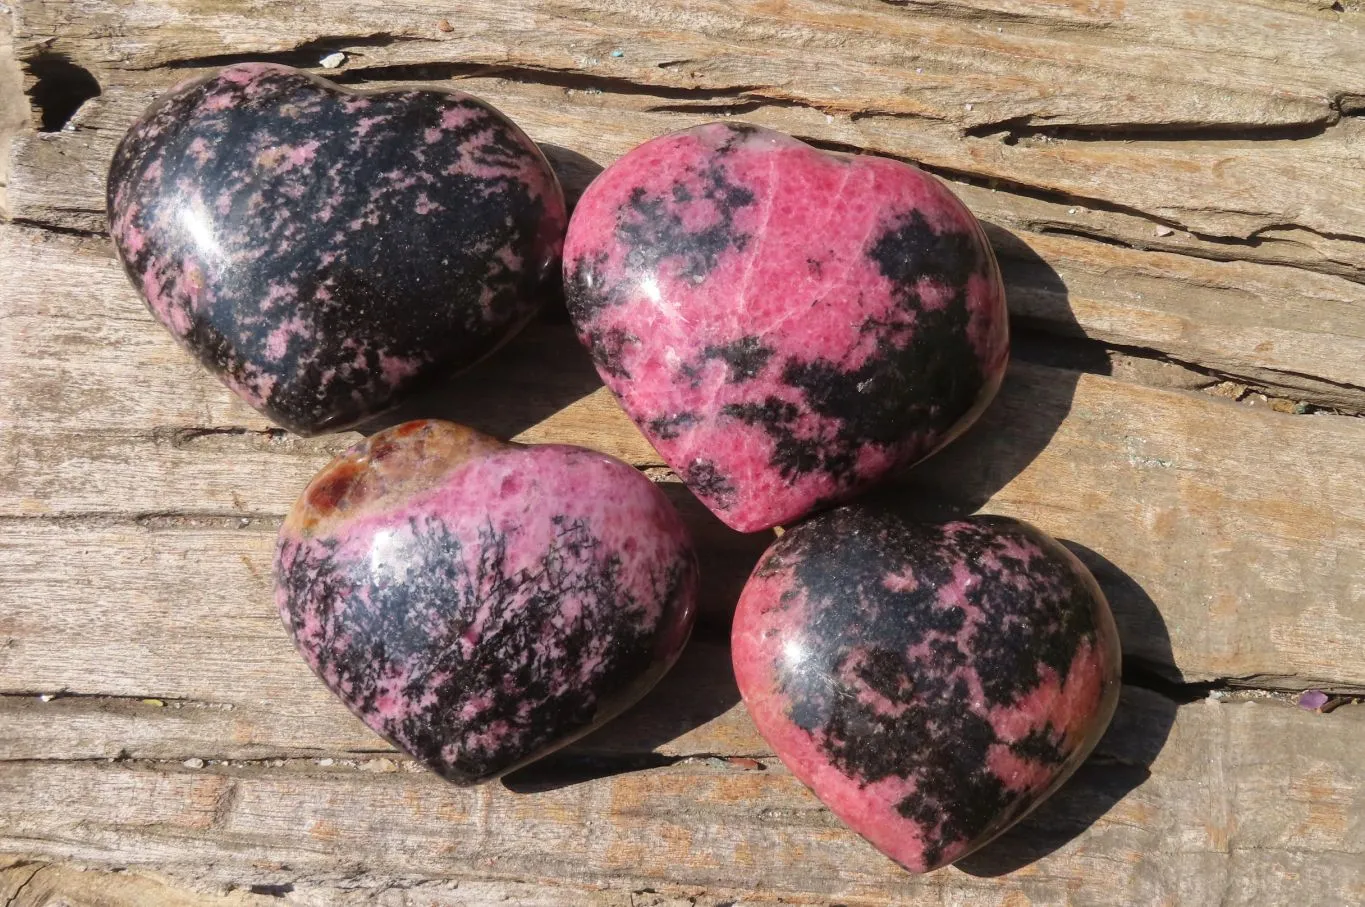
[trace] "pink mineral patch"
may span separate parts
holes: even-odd
[[[742,125],[712,124],[656,139],[627,154],[590,185],[572,216],[563,261],[571,314],[606,383],[663,456],[723,521],[746,532],[782,523],[852,494],[931,453],[970,424],[993,394],[1006,365],[1007,331],[1003,289],[992,252],[972,214],[935,178],[895,160],[827,154],[781,134]]]

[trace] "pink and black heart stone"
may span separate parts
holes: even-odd
[[[661,491],[634,468],[611,457],[573,446],[505,444],[453,423],[419,420],[388,429],[347,450],[314,478],[281,528],[276,561],[276,602],[298,649],[318,676],[364,723],[454,783],[471,784],[489,780],[562,746],[610,719],[643,696],[672,665],[685,645],[694,619],[697,565],[686,527]]]
[[[554,284],[567,217],[561,187],[538,148],[508,119],[478,98],[452,91],[351,92],[285,66],[246,63],[173,89],[133,126],[116,151],[107,185],[112,236],[128,275],[162,325],[246,401],[280,424],[304,434],[343,429],[396,403],[399,397],[435,377],[466,367],[492,351],[526,323]]]
[[[1120,687],[1120,651],[1115,624],[1100,589],[1085,567],[1059,543],[1027,524],[1001,517],[975,517],[945,524],[913,524],[887,509],[853,504],[815,517],[784,534],[764,555],[741,596],[733,628],[733,658],[738,684],[753,722],[793,773],[854,830],[907,869],[923,873],[960,859],[1016,822],[1057,788],[1093,750],[1114,712]]]
[[[1002,379],[1008,344],[1003,287],[992,251],[977,220],[941,182],[912,166],[888,159],[825,153],[780,133],[745,125],[711,124],[655,139],[626,154],[588,187],[569,225],[564,262],[569,311],[605,382],[668,463],[724,522],[744,532],[778,525],[855,494],[942,447],[971,423],[990,400]]]

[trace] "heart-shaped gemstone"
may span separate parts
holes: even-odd
[[[314,477],[281,528],[276,564],[276,602],[298,648],[318,676],[367,725],[454,783],[476,784],[514,769],[596,728],[643,696],[673,664],[687,640],[695,616],[696,562],[687,530],[666,497],[636,469],[606,455],[571,446],[505,444],[449,422],[419,420],[388,429],[350,448]]]
[[[739,124],[712,124],[661,137],[626,154],[588,187],[569,224],[564,265],[570,313],[604,380],[659,452],[721,520],[744,532],[791,521],[821,506],[849,498],[888,474],[926,457],[966,428],[987,404],[1002,378],[1008,346],[1003,287],[992,251],[977,220],[941,182],[912,166],[888,159],[825,153],[777,132]]]
[[[561,187],[540,150],[507,118],[479,99],[449,90],[350,92],[290,67],[247,63],[178,87],[159,100],[131,129],[116,152],[107,182],[111,232],[125,269],[160,323],[243,399],[278,423],[303,434],[342,429],[395,404],[401,396],[439,375],[466,367],[492,351],[530,320],[555,276],[567,217]]]
[[[733,628],[733,656],[738,685],[755,724],[790,770],[856,832],[910,871],[927,872],[965,856],[1016,822],[1057,788],[1093,750],[1114,712],[1120,687],[1120,648],[1112,615],[1094,578],[1068,550],[1032,526],[1004,517],[976,517],[944,524],[915,524],[887,510],[854,504],[813,518],[784,534],[764,555],[741,596]]]

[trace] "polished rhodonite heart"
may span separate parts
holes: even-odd
[[[888,159],[825,153],[780,133],[745,125],[712,124],[656,139],[623,156],[587,189],[570,223],[565,250],[565,278],[571,316],[602,377],[663,457],[722,520],[743,532],[776,525],[852,495],[943,446],[975,419],[999,386],[1007,356],[1007,325],[1002,284],[993,254],[976,219],[942,183],[912,166]]]
[[[488,780],[557,748],[613,717],[648,691],[679,656],[693,623],[697,568],[688,532],[663,493],[635,469],[609,456],[576,447],[507,445],[449,422],[420,421],[388,429],[349,449],[315,477],[282,525],[276,563],[277,604],[296,645],[315,672],[367,725],[453,782],[468,784]]]
[[[540,150],[511,121],[479,99],[450,90],[351,92],[289,67],[248,63],[175,88],[133,125],[114,157],[107,188],[111,233],[127,273],[161,324],[248,403],[287,428],[307,434],[344,428],[396,403],[399,397],[432,378],[471,365],[511,336],[532,317],[556,273],[566,220],[563,192]]]
[[[784,534],[765,554],[742,594],[733,629],[733,658],[740,691],[757,727],[791,771],[855,831],[910,871],[926,872],[961,858],[1012,825],[1057,788],[1091,752],[1113,715],[1120,687],[1120,651],[1115,625],[1100,589],[1085,567],[1060,544],[1027,524],[1000,517],[979,517],[943,524],[911,524],[888,510],[855,504],[816,517]]]

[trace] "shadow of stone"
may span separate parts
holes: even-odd
[[[590,358],[568,328],[536,322],[510,341],[502,350],[467,371],[448,378],[360,427],[366,435],[412,419],[443,419],[458,422],[504,440],[542,422],[603,386]]]
[[[686,757],[654,751],[731,710],[741,700],[730,666],[728,646],[692,643],[673,668],[648,695],[613,721],[573,744],[501,779],[507,789],[520,793],[543,792],[616,775],[671,765]]]
[[[916,515],[927,519],[946,518],[976,511],[1032,463],[1048,445],[1071,410],[1076,385],[1082,372],[1108,375],[1113,367],[1102,348],[1087,343],[1058,343],[1053,331],[1083,335],[1070,309],[1066,285],[1056,271],[1009,231],[987,224],[987,232],[999,257],[1011,313],[1011,363],[998,395],[974,426],[944,449],[904,474],[898,484],[914,490],[916,501],[907,502]],[[1050,331],[1043,336],[1031,327],[1045,317]]]

